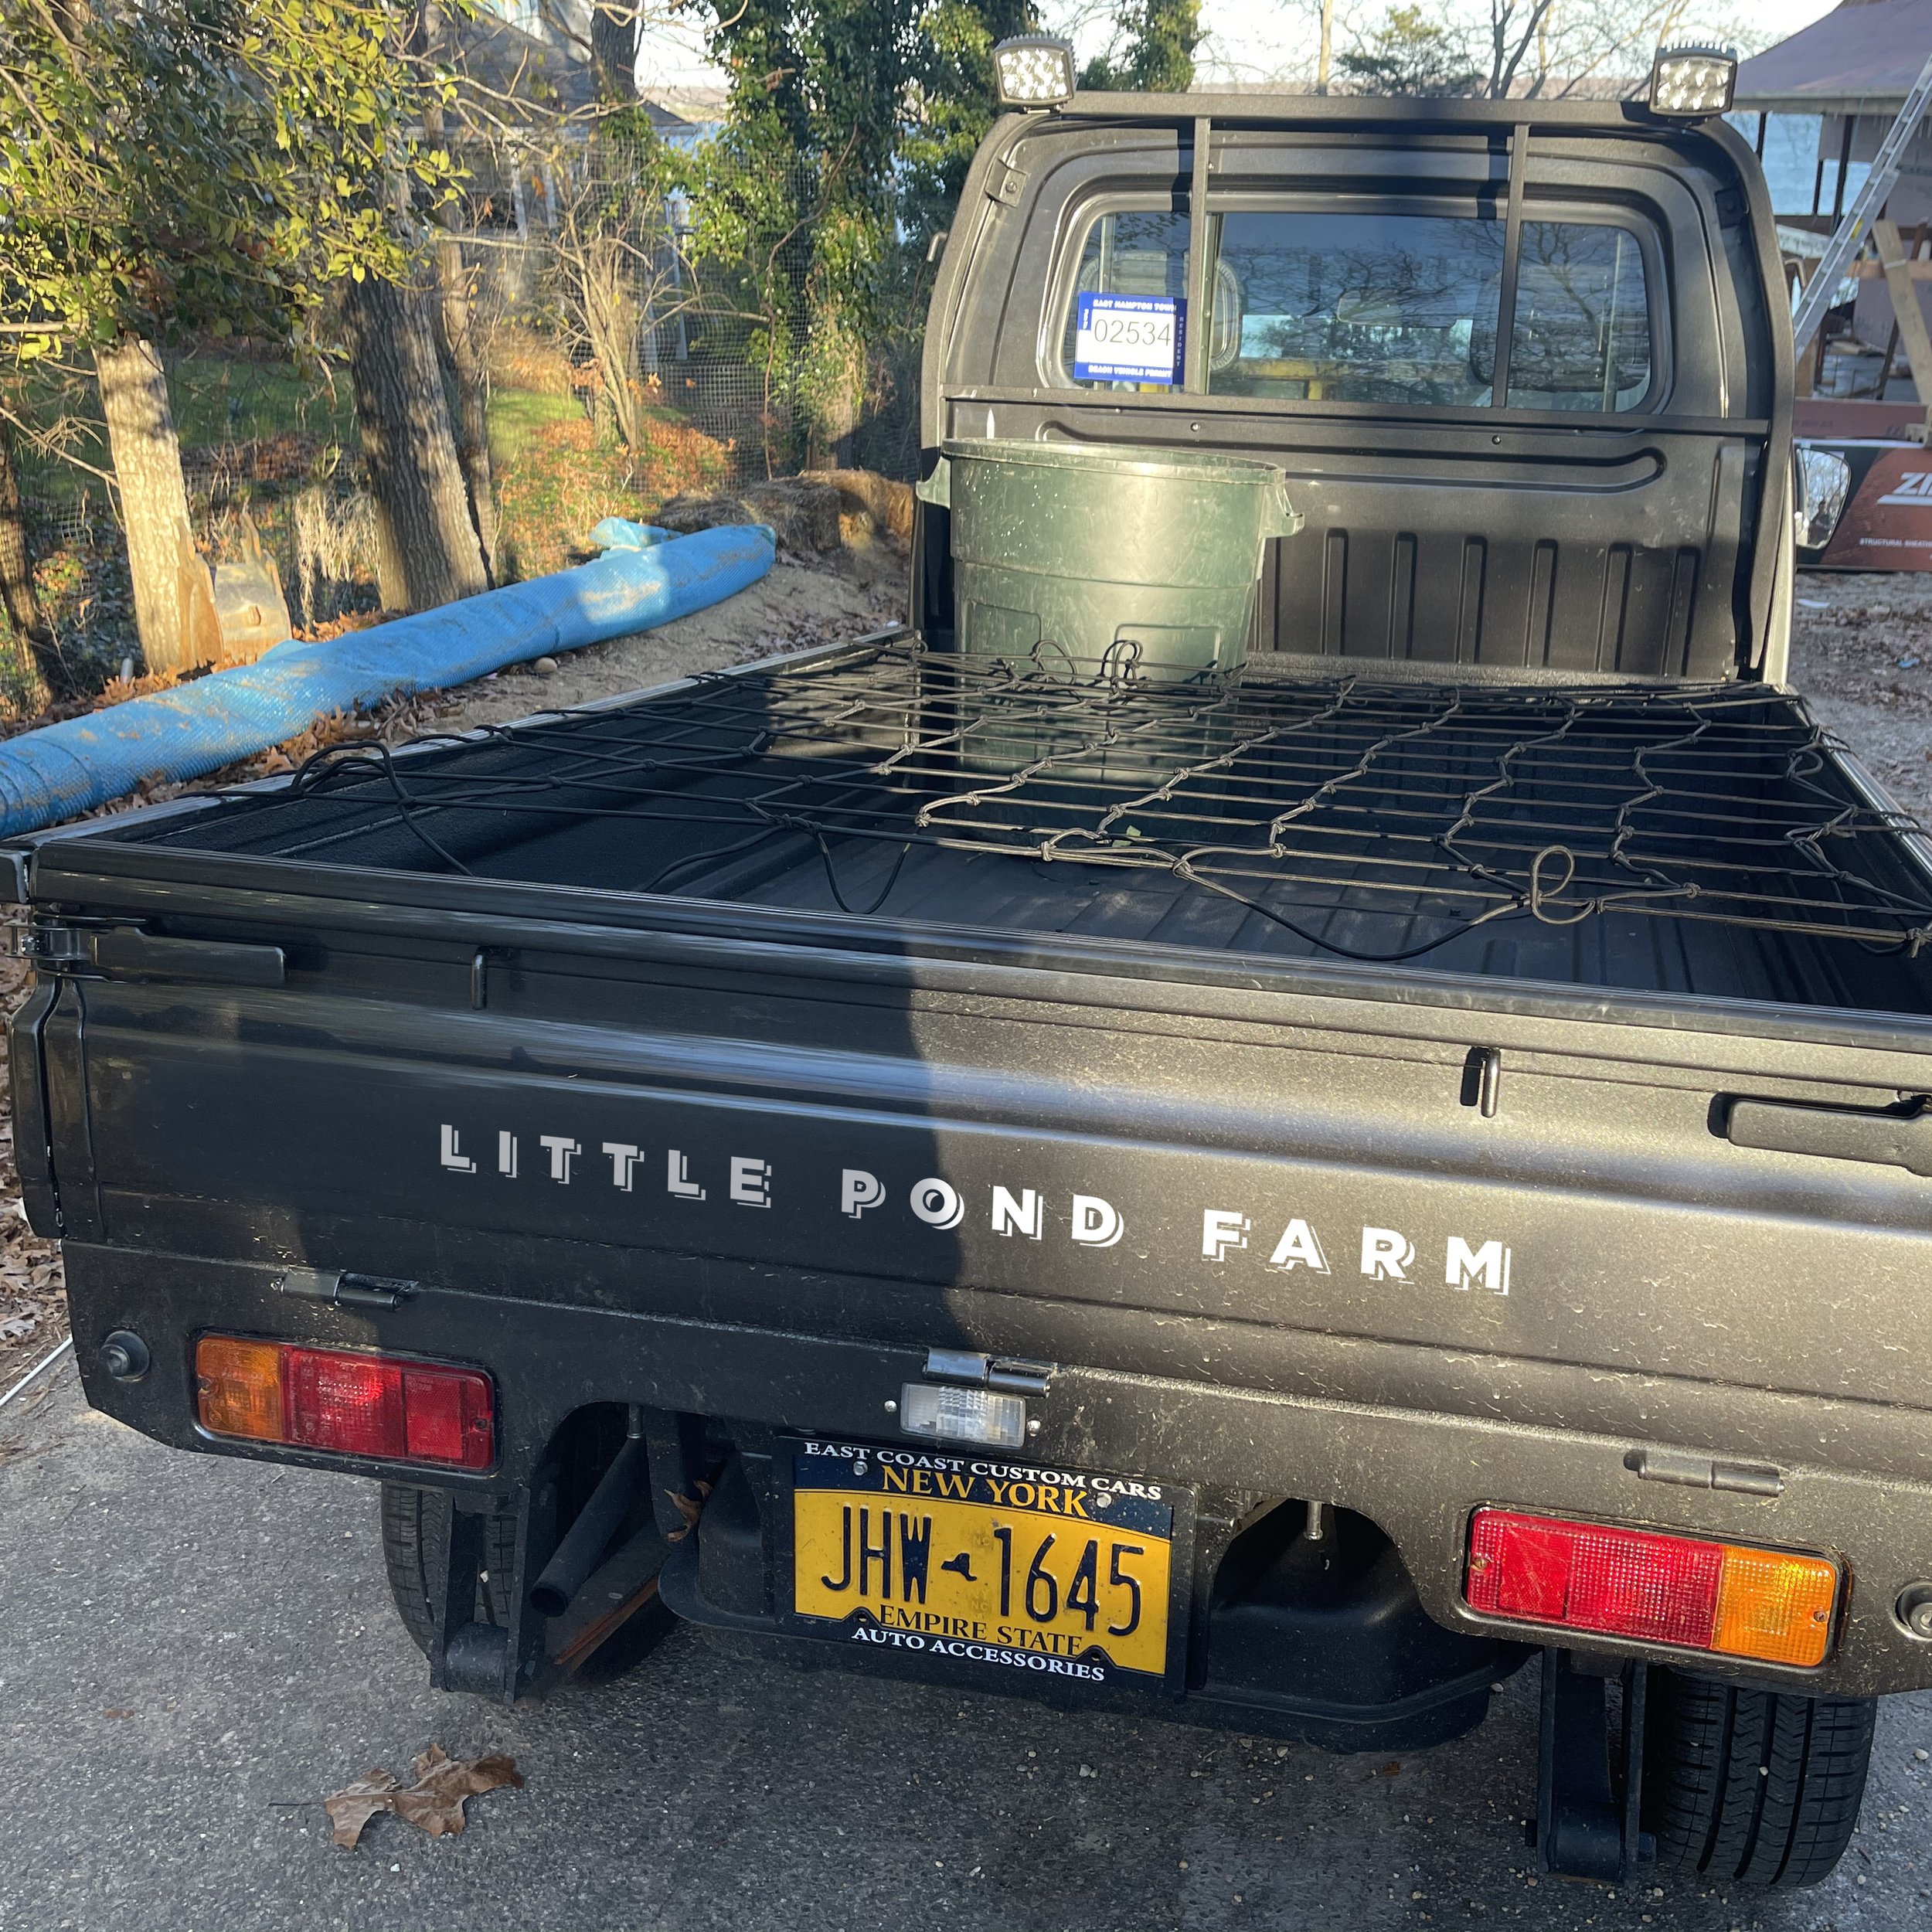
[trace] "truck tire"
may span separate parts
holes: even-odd
[[[391,1592],[402,1623],[420,1649],[428,1655],[434,1640],[434,1618],[428,1579],[440,1566],[440,1553],[430,1553],[436,1560],[426,1560],[426,1545],[441,1533],[442,1514],[434,1489],[398,1482],[382,1485],[381,1522],[384,1559]],[[501,1625],[509,1621],[509,1590],[515,1557],[515,1519],[498,1516],[488,1521],[487,1578],[480,1588],[478,1608],[488,1621]]]
[[[1658,1862],[1726,1883],[1790,1889],[1815,1885],[1831,1874],[1847,1846],[1859,1815],[1873,1737],[1876,1699],[1801,1696],[1727,1685],[1664,1667],[1650,1672],[1644,1789],[1645,1823],[1656,1837]]]

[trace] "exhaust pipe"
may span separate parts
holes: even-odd
[[[647,1471],[646,1450],[634,1410],[631,1434],[528,1594],[532,1608],[548,1619],[562,1616],[605,1553]]]

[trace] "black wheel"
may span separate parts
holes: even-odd
[[[435,1490],[398,1482],[386,1482],[382,1485],[381,1522],[384,1556],[390,1589],[401,1621],[418,1647],[427,1655],[434,1638],[434,1617],[427,1578],[442,1570],[441,1552],[429,1546],[446,1533],[447,1515]],[[479,1587],[478,1612],[485,1621],[499,1624],[508,1623],[509,1594],[515,1556],[515,1519],[495,1516],[487,1522],[487,1577]]]
[[[1667,1668],[1652,1668],[1647,1715],[1644,1797],[1645,1823],[1657,1839],[1658,1861],[1723,1882],[1791,1889],[1817,1884],[1832,1872],[1849,1842],[1862,1801],[1874,1731],[1876,1699],[1802,1696],[1726,1685]]]

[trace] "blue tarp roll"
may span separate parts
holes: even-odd
[[[765,526],[730,526],[675,538],[650,526],[607,518],[594,533],[606,553],[587,564],[317,644],[282,643],[251,665],[226,671],[0,742],[0,836],[38,829],[128,794],[147,777],[188,781],[294,736],[318,717],[400,692],[457,685],[508,665],[650,628],[721,600],[761,579],[772,566],[776,537]]]

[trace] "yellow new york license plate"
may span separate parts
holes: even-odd
[[[1156,1680],[1166,1673],[1178,1495],[1158,1485],[1089,1473],[1048,1471],[1009,1463],[998,1455],[808,1441],[791,1444],[791,1622],[803,1633],[1094,1685],[1123,1673]]]

